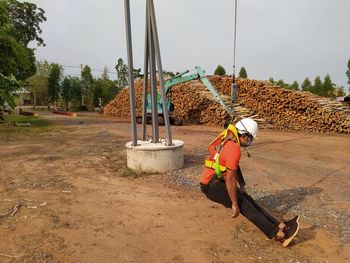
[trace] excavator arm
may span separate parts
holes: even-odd
[[[166,81],[165,84],[165,92],[166,94],[170,91],[172,87],[178,84],[184,83],[189,81],[199,79],[200,77],[198,73],[193,74],[185,76],[183,76],[191,71],[187,70],[183,72]]]
[[[224,102],[210,81],[206,76],[204,71],[201,67],[197,66],[192,70],[187,70],[177,75],[170,79],[165,82],[165,93],[168,94],[173,86],[190,81],[198,79],[201,81],[214,97],[217,102],[230,114],[232,118],[236,115],[233,108],[232,108]],[[161,114],[163,113],[162,104],[160,99],[160,95],[159,93],[157,100],[158,113]],[[148,99],[148,103],[147,112],[149,113],[152,111],[151,106],[151,98],[149,94]],[[170,100],[167,100],[167,106],[170,113],[172,108]],[[189,75],[185,75],[193,71],[194,69],[195,73]]]
[[[225,103],[220,96],[207,77],[206,78],[205,72],[202,68],[197,66],[196,68],[195,68],[199,76],[201,81],[212,94],[216,100],[216,101],[220,103],[220,104],[231,116],[232,117],[236,115],[233,108],[232,108],[228,105],[225,104]]]

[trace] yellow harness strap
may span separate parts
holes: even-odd
[[[219,164],[219,160],[220,154],[224,146],[228,140],[232,139],[237,142],[240,147],[240,140],[239,142],[238,132],[235,126],[231,124],[223,131],[210,143],[209,147],[211,147],[214,143],[215,145],[214,147],[220,146],[219,147],[214,157],[214,161],[207,159],[205,161],[205,167],[216,170],[215,171],[215,173],[220,180],[222,177],[222,173],[226,171],[226,166],[223,166]],[[232,134],[234,138],[230,138],[230,134]]]

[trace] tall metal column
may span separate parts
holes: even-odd
[[[125,14],[126,37],[127,41],[128,64],[129,81],[130,101],[131,116],[132,132],[132,145],[135,146],[137,145],[137,137],[136,116],[135,91],[134,88],[133,63],[132,44],[131,29],[130,8],[130,4],[129,0],[124,0]]]
[[[152,30],[153,39],[155,50],[158,69],[159,80],[159,82],[160,80],[163,111],[164,118],[165,122],[167,138],[167,145],[172,145],[172,138],[171,134],[169,116],[166,103],[166,98],[164,80],[162,65],[158,35],[158,31],[157,30],[155,13],[153,0],[148,0],[149,2],[149,11],[151,20]]]
[[[156,71],[155,50],[153,39],[153,30],[152,30],[150,17],[149,16],[149,21],[148,25],[149,25],[148,31],[149,35],[148,40],[149,38],[149,59],[151,78],[151,93],[152,115],[152,142],[155,143],[159,142],[159,132],[158,113],[157,92],[157,84]]]
[[[147,118],[147,109],[148,103],[147,99],[148,91],[148,68],[149,62],[148,64],[149,58],[148,39],[149,39],[148,34],[148,24],[149,18],[148,5],[146,8],[145,34],[145,48],[144,67],[144,81],[143,100],[143,104],[142,131],[143,129],[142,136],[142,141],[146,141],[147,134],[146,130]]]
[[[231,87],[231,101],[235,103],[238,99],[238,86],[236,82],[236,78],[235,74],[236,68],[235,70],[236,52],[236,46],[237,24],[237,0],[235,0],[235,8],[234,27],[234,31],[233,46],[234,44],[233,53],[233,77]]]

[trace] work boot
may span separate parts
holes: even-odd
[[[292,225],[296,222],[299,222],[300,216],[298,215],[289,220],[283,222],[287,227]]]
[[[284,239],[282,245],[283,247],[287,247],[297,234],[299,229],[299,223],[296,221],[290,225],[286,227]]]

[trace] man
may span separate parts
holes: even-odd
[[[200,181],[201,189],[206,195],[211,200],[232,209],[232,218],[237,217],[240,213],[259,228],[269,239],[275,238],[277,241],[281,242],[284,247],[288,246],[297,233],[299,228],[299,216],[296,216],[292,219],[281,223],[272,216],[256,203],[252,197],[246,193],[244,180],[239,167],[239,163],[241,155],[240,146],[249,147],[256,137],[258,130],[258,126],[256,122],[249,118],[245,118],[237,122],[235,126],[231,124],[210,144],[209,149],[210,156],[205,162],[205,167]]]

